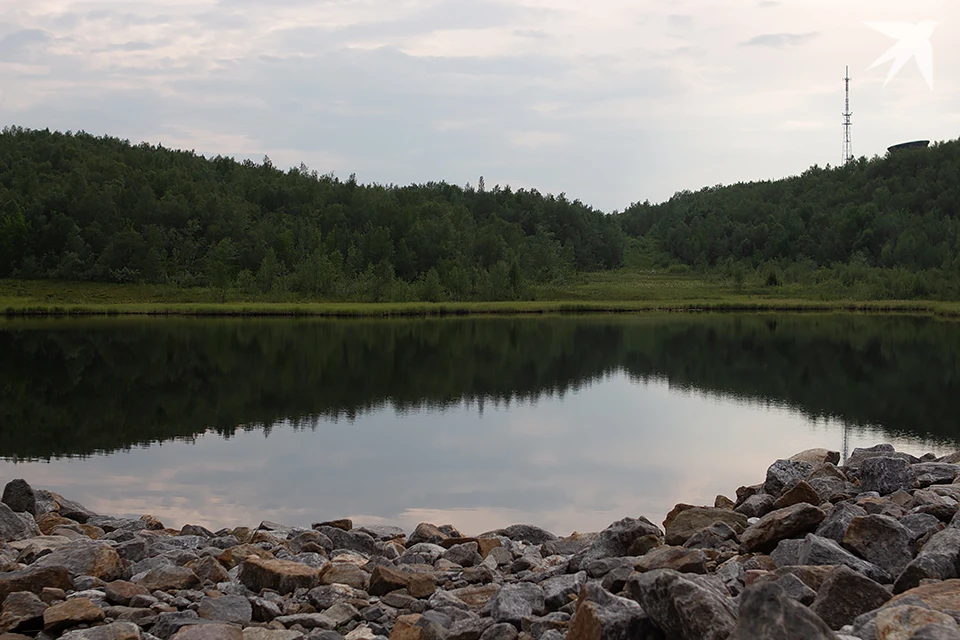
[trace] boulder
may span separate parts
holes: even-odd
[[[243,640],[301,640],[305,637],[303,633],[295,630],[286,630],[270,629],[254,627],[248,627],[243,630]],[[477,639],[467,639],[471,640]]]
[[[346,550],[357,551],[367,555],[377,555],[377,541],[371,536],[366,533],[356,530],[346,531],[340,528],[327,526],[314,525],[314,529],[328,538],[331,542],[334,549],[342,549]]]
[[[687,549],[682,547],[664,546],[654,549],[636,560],[634,567],[635,571],[646,572],[659,569],[671,569],[683,573],[707,574],[707,557],[701,549]]]
[[[783,489],[792,482],[806,479],[814,470],[814,465],[808,462],[800,460],[778,460],[768,468],[765,481],[763,485],[763,492],[775,497],[779,497]]]
[[[894,588],[894,593],[902,593],[920,585],[922,580],[928,579],[937,580],[948,580],[958,577],[960,566],[960,529],[950,527],[933,534],[921,549],[917,557],[906,566],[897,578]]]
[[[280,560],[266,560],[251,556],[243,562],[239,575],[239,581],[250,590],[258,593],[264,589],[270,589],[283,594],[291,593],[298,588],[312,589],[320,583],[319,571],[298,563]]]
[[[506,528],[483,534],[479,537],[502,536],[514,541],[520,541],[537,545],[551,541],[555,541],[559,539],[556,535],[539,527],[526,524],[516,524]]]
[[[765,639],[790,640],[837,640],[836,636],[826,623],[808,608],[786,595],[781,587],[775,583],[767,582],[750,586],[741,594],[738,620],[735,631],[730,635],[730,640],[754,640]]]
[[[652,622],[669,637],[679,640],[725,640],[732,632],[736,625],[737,614],[735,602],[721,583],[710,578],[686,574],[666,569],[640,574],[634,574],[628,579],[627,588],[632,598],[639,603]]]
[[[835,542],[842,543],[848,527],[850,523],[855,517],[866,516],[868,515],[865,509],[850,502],[842,502],[837,504],[827,517],[818,527],[815,531],[816,535],[834,540]]]
[[[34,537],[40,535],[41,533],[33,518],[28,515],[25,519],[12,510],[7,504],[0,502],[0,537],[4,541],[10,541],[21,540]]]
[[[960,473],[960,465],[935,462],[923,462],[911,466],[916,478],[917,486],[921,488],[939,484],[952,484]]]
[[[24,570],[9,572],[0,572],[0,601],[6,599],[9,594],[20,591],[28,591],[38,595],[47,587],[62,589],[66,590],[74,588],[74,584],[65,567],[59,566],[54,567],[32,566]]]
[[[747,526],[747,516],[730,510],[704,507],[695,507],[681,512],[674,518],[666,528],[665,542],[669,545],[683,545],[691,536],[715,523],[720,522],[728,525],[738,532],[742,532]]]
[[[486,629],[480,636],[480,640],[517,640],[519,634],[518,630],[514,625],[507,623],[495,623]]]
[[[885,584],[892,582],[892,576],[884,569],[855,556],[832,540],[820,537],[809,533],[804,540],[804,544],[800,550],[798,564],[803,565],[844,565],[860,573],[877,582]]]
[[[579,570],[580,566],[597,559],[621,557],[627,556],[632,545],[637,539],[650,535],[661,539],[663,535],[658,527],[642,516],[638,518],[625,518],[611,524],[600,533],[594,543],[584,552],[575,557],[571,564],[572,569]]]
[[[780,496],[773,504],[773,509],[776,510],[788,507],[797,504],[806,503],[815,506],[819,505],[821,501],[819,494],[808,482],[801,480],[786,486]]]
[[[104,542],[84,541],[76,541],[71,544],[58,549],[36,561],[35,567],[65,567],[73,579],[77,576],[92,576],[105,581],[110,581],[120,578],[123,570],[119,555],[110,544]]]
[[[687,549],[717,549],[726,542],[730,542],[733,548],[737,548],[739,544],[738,532],[727,524],[722,522],[717,522],[704,529],[700,530],[688,539],[683,545]],[[648,552],[649,548],[643,552]]]
[[[105,625],[71,631],[61,636],[59,640],[140,640],[141,636],[140,628],[132,622],[124,621],[119,621]]]
[[[825,519],[826,515],[822,510],[809,504],[801,503],[782,509],[770,512],[745,530],[741,536],[741,546],[744,552],[768,552],[774,549],[781,540],[798,536],[808,531],[812,531]]]
[[[879,456],[866,459],[861,463],[859,471],[861,489],[865,492],[877,492],[882,496],[891,494],[900,489],[909,490],[915,488],[917,480],[910,462],[902,458],[894,457]]]
[[[857,616],[880,607],[891,599],[892,594],[879,584],[843,565],[839,565],[834,569],[821,588],[810,608],[812,612],[818,615],[832,630],[839,630],[844,626],[852,623]]]
[[[790,457],[789,460],[795,462],[808,462],[816,468],[828,463],[834,465],[840,464],[840,453],[836,451],[832,451],[822,448],[815,448],[800,452]]]
[[[437,527],[429,523],[420,523],[408,538],[407,542],[409,546],[424,542],[434,544],[438,544],[449,536]]]
[[[203,625],[191,625],[183,627],[175,634],[171,638],[171,640],[244,640],[244,634],[241,628],[236,626],[225,624],[205,624]]]
[[[247,598],[239,595],[224,595],[216,598],[203,597],[200,601],[197,611],[199,618],[235,624],[249,624],[252,620],[252,606]]]
[[[220,562],[211,556],[206,556],[196,560],[190,561],[184,566],[194,572],[202,582],[207,583],[207,582],[216,584],[222,582],[229,582],[230,578],[229,574]]]
[[[47,608],[43,614],[43,622],[44,630],[51,633],[57,633],[73,626],[96,623],[104,619],[104,611],[87,598],[75,597]]]
[[[377,565],[373,570],[369,580],[369,587],[368,592],[374,596],[381,596],[397,590],[406,588],[412,574],[406,571],[402,571],[389,565]]]
[[[587,582],[587,573],[582,571],[575,574],[566,574],[549,578],[539,584],[543,591],[545,607],[547,611],[555,611],[568,604],[579,595],[583,587]]]
[[[189,589],[201,586],[201,582],[198,576],[190,569],[182,566],[168,565],[161,565],[147,572],[143,576],[136,580],[136,584],[152,592],[158,590],[163,591]]]
[[[772,511],[775,500],[774,496],[763,493],[758,493],[747,498],[739,505],[735,508],[735,512],[739,513],[749,518],[757,517],[761,517]]]
[[[652,629],[651,621],[639,604],[632,600],[612,595],[594,583],[589,583],[584,585],[577,602],[574,618],[565,640],[630,640],[648,638]]]
[[[367,586],[369,575],[364,571],[355,565],[346,563],[331,563],[324,566],[323,570],[319,571],[320,579],[320,584],[342,584],[350,586],[357,589],[365,589]],[[307,567],[314,571],[318,570]]]
[[[149,590],[144,586],[121,580],[117,580],[106,584],[105,591],[107,600],[116,604],[126,606],[136,595],[149,595]]]
[[[489,611],[491,617],[497,622],[507,622],[519,627],[522,618],[529,616],[542,616],[545,612],[545,599],[543,590],[539,585],[522,582],[513,584],[505,584],[489,602],[486,607]]]
[[[874,514],[851,519],[842,541],[843,546],[852,551],[864,559],[887,570],[893,575],[899,575],[913,559],[913,547],[911,533],[891,516]]]
[[[28,591],[12,593],[5,599],[0,617],[0,633],[38,630],[43,627],[43,613],[49,607],[37,595]]]
[[[14,479],[5,486],[0,502],[7,505],[13,512],[25,512],[35,516],[36,514],[36,494],[30,485],[24,479]]]
[[[917,633],[930,625],[936,625],[949,629],[954,635],[941,637],[948,638],[960,638],[960,628],[954,618],[944,613],[923,607],[906,605],[885,608],[880,611],[874,620],[877,640],[911,640],[918,637]]]

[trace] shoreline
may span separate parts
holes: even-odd
[[[4,487],[1,508],[0,632],[27,634],[7,638],[63,638],[67,640],[167,639],[294,640],[565,640],[809,638],[829,640],[960,637],[960,454],[914,456],[879,445],[855,450],[841,467],[839,453],[815,448],[772,463],[761,482],[717,497],[712,507],[678,503],[659,526],[642,517],[624,517],[598,532],[559,537],[533,525],[518,524],[470,537],[447,525],[420,523],[413,532],[390,526],[358,526],[346,519],[315,523],[308,529],[269,522],[215,531],[193,524],[170,530],[154,517],[126,518],[97,514],[69,499],[15,479]]]

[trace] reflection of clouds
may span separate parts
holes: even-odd
[[[261,431],[239,432],[229,440],[208,432],[193,443],[175,442],[79,460],[1,464],[6,477],[25,477],[33,486],[53,489],[102,513],[136,516],[149,512],[171,527],[189,522],[214,528],[255,524],[264,519],[308,527],[314,521],[349,516],[359,524],[396,524],[410,531],[418,522],[451,523],[469,535],[523,521],[560,533],[597,530],[622,517],[644,515],[658,524],[677,501],[711,505],[717,493],[732,496],[739,485],[760,483],[770,462],[811,447],[841,448],[841,425],[831,421],[810,421],[790,410],[670,389],[665,382],[639,384],[616,374],[573,394],[496,407],[488,403],[483,414],[462,404],[443,410],[397,413],[387,407],[358,417],[349,427],[320,419],[315,430],[293,430],[289,424],[277,424],[266,439]],[[850,431],[850,448],[891,440],[900,448],[920,455],[932,447],[916,440],[898,440],[861,427]]]

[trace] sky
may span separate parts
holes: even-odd
[[[0,124],[86,132],[259,161],[266,155],[281,168],[301,165],[345,178],[354,172],[362,183],[401,184],[441,181],[532,188],[577,199],[608,212],[645,200],[660,202],[679,190],[799,174],[812,165],[836,165],[842,160],[843,75],[847,64],[852,78],[853,143],[856,156],[882,155],[890,144],[916,139],[948,140],[960,134],[960,2],[949,0],[244,0],[0,0]],[[885,85],[891,62],[869,67],[898,41],[867,23],[916,23],[934,20],[932,89],[912,59]]]

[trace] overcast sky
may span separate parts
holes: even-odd
[[[357,174],[359,181],[403,184],[438,180],[475,184],[482,174],[488,187],[498,183],[569,195],[609,212],[646,199],[657,202],[682,189],[795,174],[814,164],[837,164],[842,154],[843,67],[849,63],[853,78],[854,148],[857,155],[879,155],[891,144],[916,138],[947,139],[960,137],[960,4],[953,0],[163,0],[0,0],[0,123],[101,134],[259,160],[266,154],[281,168],[304,163],[322,173]],[[868,26],[866,22],[934,20],[934,88],[930,89],[913,60],[885,87],[889,64],[867,70],[896,41]]]

